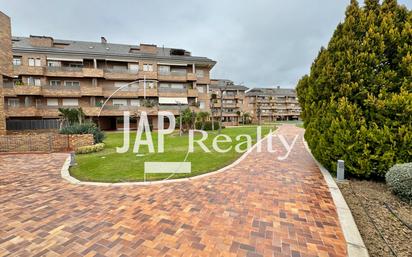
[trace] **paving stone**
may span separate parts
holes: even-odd
[[[0,155],[0,190],[1,194],[0,229],[0,256],[58,256],[269,256],[346,256],[346,243],[342,233],[334,204],[327,186],[316,164],[303,145],[303,130],[291,125],[284,125],[277,131],[291,142],[297,133],[299,138],[288,159],[283,161],[278,160],[277,156],[285,152],[278,139],[273,137],[273,147],[279,151],[275,153],[266,152],[266,142],[262,144],[263,153],[252,152],[237,165],[224,172],[183,182],[145,186],[111,186],[104,187],[71,184],[61,178],[60,171],[67,154],[36,154]],[[18,247],[21,242],[25,247]]]

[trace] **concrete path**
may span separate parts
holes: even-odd
[[[252,152],[238,165],[224,172],[187,182],[145,186],[100,187],[69,184],[60,177],[60,170],[67,154],[29,155],[0,155],[0,256],[181,256],[346,256],[346,243],[341,230],[332,198],[322,175],[310,155],[305,149],[302,139],[303,130],[291,125],[283,125],[277,132],[287,137],[290,144],[295,135],[299,134],[299,138],[287,161],[279,161],[276,157],[285,152],[278,139],[273,138],[273,144],[278,153]],[[266,150],[266,142],[261,147]]]

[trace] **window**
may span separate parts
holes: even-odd
[[[205,109],[206,105],[205,106],[205,101],[199,101],[199,108],[201,109]]]
[[[125,99],[114,99],[112,100],[113,106],[127,106],[127,100]]]
[[[47,100],[47,106],[58,106],[58,99],[50,98],[48,99]]]
[[[28,61],[29,66],[35,66],[40,67],[41,65],[41,59],[39,58],[29,58]]]
[[[30,86],[41,86],[41,80],[39,78],[29,77],[28,76],[27,83]]]
[[[204,70],[196,70],[196,77],[204,77]]]
[[[183,84],[171,84],[171,88],[176,89],[184,89],[185,88]]]
[[[61,81],[59,80],[52,80],[49,82],[50,86],[61,86]]]
[[[137,99],[134,99],[130,100],[130,105],[132,106],[139,107],[140,105],[140,101]]]
[[[59,61],[48,61],[47,64],[48,67],[59,67],[61,66],[61,62]]]
[[[139,65],[137,64],[129,64],[129,70],[131,71],[138,72],[139,68]]]
[[[83,63],[69,63],[69,67],[74,68],[82,68],[83,67]]]
[[[143,67],[143,71],[145,71],[152,72],[153,70],[153,65],[151,64],[144,64]]]
[[[16,66],[20,66],[21,64],[21,57],[13,57],[13,65]]]
[[[62,104],[64,106],[78,106],[79,104],[79,103],[78,99],[63,99]]]
[[[164,75],[168,75],[170,72],[170,66],[160,65],[162,66],[158,66],[158,70],[159,74]]]
[[[80,82],[76,81],[65,81],[65,86],[68,87],[78,87],[80,86]]]
[[[19,99],[17,98],[11,98],[9,99],[8,100],[8,106],[11,107],[19,107]]]

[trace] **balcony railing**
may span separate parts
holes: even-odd
[[[43,86],[41,87],[45,90],[65,90],[76,91],[80,91],[80,85],[78,86],[65,86],[67,85],[61,86],[54,86],[46,85],[48,86]]]
[[[158,88],[159,92],[163,92],[178,93],[186,93],[187,91],[187,89],[185,88],[174,88],[164,87],[160,87]]]
[[[76,67],[60,66],[48,66],[47,69],[47,71],[54,72],[62,71],[65,72],[80,72],[82,71],[82,67]]]
[[[132,70],[125,68],[105,68],[104,71],[110,73],[125,73],[132,74],[136,74],[139,72],[136,70]]]
[[[158,74],[158,75],[165,76],[184,76],[184,78],[187,74],[187,72],[175,71],[160,71],[159,69]]]

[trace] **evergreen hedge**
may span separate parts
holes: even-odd
[[[378,177],[383,178],[388,169],[397,163],[412,162],[412,12],[394,0],[386,0],[381,3],[377,0],[367,0],[361,8],[356,0],[352,0],[346,12],[346,18],[336,29],[327,47],[321,49],[308,74],[298,82],[297,91],[302,110],[302,116],[306,130],[305,137],[315,157],[329,170],[336,170],[336,161],[342,158],[345,162],[345,169],[351,176],[366,177]]]

